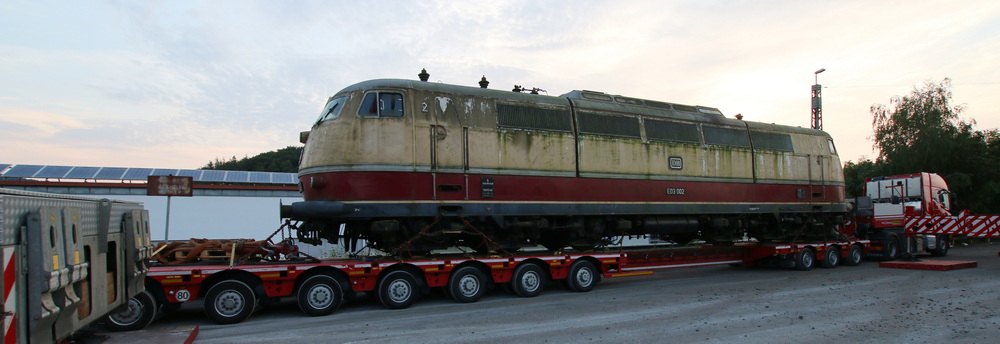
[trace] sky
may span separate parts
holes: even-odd
[[[742,114],[746,120],[805,127],[810,125],[810,88],[816,77],[823,88],[823,125],[836,141],[843,161],[878,156],[872,148],[870,107],[911,91],[927,82],[951,78],[954,104],[966,106],[963,118],[976,120],[978,129],[1000,128],[1000,9],[997,1],[326,1],[35,1],[5,0],[0,7],[0,163],[87,166],[198,168],[217,158],[243,157],[298,144],[298,132],[309,129],[328,97],[350,84],[377,78],[413,79],[425,67],[434,82],[474,86],[485,75],[493,88],[510,89],[514,84],[542,88],[551,96],[582,89],[677,103],[717,107],[729,117]]]

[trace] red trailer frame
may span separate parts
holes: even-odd
[[[166,309],[179,307],[179,303],[204,298],[206,314],[218,323],[235,323],[245,320],[253,312],[256,301],[265,298],[296,297],[303,312],[309,315],[326,315],[332,312],[355,293],[368,291],[387,308],[406,308],[432,288],[443,288],[446,294],[460,302],[476,302],[491,286],[503,284],[517,296],[532,297],[540,294],[549,280],[562,280],[569,289],[580,292],[590,291],[603,278],[648,275],[659,269],[664,269],[718,265],[769,265],[807,270],[816,266],[858,265],[869,249],[869,240],[850,240],[789,244],[750,244],[730,246],[706,246],[694,248],[656,248],[595,252],[521,254],[504,257],[496,256],[482,258],[458,256],[426,257],[408,259],[380,258],[332,258],[315,261],[286,261],[237,265],[161,265],[150,267],[146,287]]]

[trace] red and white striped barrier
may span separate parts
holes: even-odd
[[[17,328],[16,323],[17,298],[15,294],[16,287],[17,267],[15,248],[6,246],[3,250],[3,286],[4,296],[3,300],[4,306],[4,310],[8,313],[3,316],[4,338],[3,343],[17,343]]]
[[[934,234],[965,235],[969,237],[1000,237],[1000,215],[971,215],[967,210],[962,212],[957,216],[932,216],[926,215],[914,216],[906,215],[904,229],[906,233],[921,234]]]

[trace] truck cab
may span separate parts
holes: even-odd
[[[921,253],[928,253],[935,256],[942,256],[946,254],[951,240],[948,235],[932,234],[919,234],[912,237],[907,241],[903,233],[904,215],[917,215],[950,216],[954,198],[943,178],[935,173],[922,172],[918,173],[868,178],[865,183],[865,195],[858,197],[855,201],[858,221],[855,235],[872,241],[872,252],[880,258],[888,260],[899,258],[902,252]]]

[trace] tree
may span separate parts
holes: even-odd
[[[951,106],[951,80],[946,78],[941,83],[925,82],[923,90],[915,87],[909,96],[895,96],[891,98],[891,108],[879,103],[872,106],[874,147],[879,153],[877,160],[886,164],[890,173],[902,173],[917,172],[937,165],[955,149],[956,142],[948,139],[956,137],[960,126],[972,126],[959,119],[959,115],[964,111],[964,106]]]
[[[258,154],[252,157],[245,156],[241,159],[237,159],[234,155],[230,160],[221,160],[217,158],[204,166],[200,169],[221,170],[256,171],[273,172],[297,172],[298,161],[303,147],[290,146],[277,150]]]
[[[862,158],[856,163],[849,161],[846,162],[843,170],[845,179],[847,197],[851,198],[865,195],[864,192],[865,179],[881,175],[882,165],[866,158]]]

